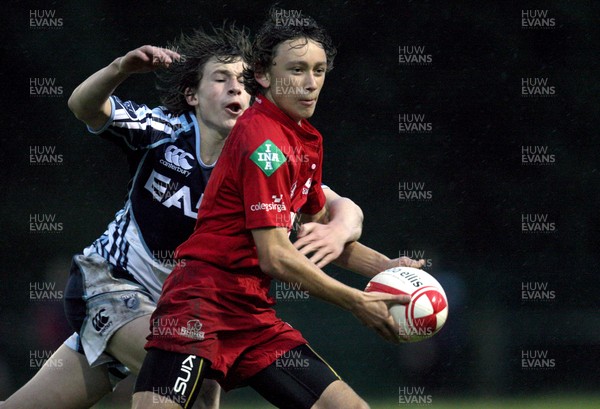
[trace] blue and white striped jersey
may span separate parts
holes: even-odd
[[[110,119],[101,129],[89,131],[121,145],[127,154],[132,174],[128,195],[124,208],[119,211],[102,236],[84,250],[84,254],[97,253],[118,269],[128,272],[158,300],[163,282],[174,266],[173,258],[176,247],[188,238],[194,228],[201,199],[207,182],[214,165],[208,166],[202,163],[200,156],[201,137],[196,117],[191,111],[175,117],[163,107],[151,109],[144,105],[139,105],[131,101],[122,101],[117,97],[111,96],[112,111]]]

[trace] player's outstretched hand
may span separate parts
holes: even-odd
[[[364,325],[374,330],[381,336],[388,341],[395,343],[399,343],[400,341],[398,329],[389,311],[389,307],[395,304],[408,304],[410,301],[410,296],[406,295],[395,295],[378,292],[362,292],[360,300],[354,306],[351,311]]]
[[[142,73],[153,71],[160,68],[167,68],[175,61],[179,61],[181,57],[177,52],[167,49],[149,45],[145,45],[129,52],[119,60],[119,71],[125,74]]]
[[[297,239],[294,243],[295,248],[308,258],[320,268],[322,268],[340,256],[344,249],[347,239],[346,231],[343,231],[343,226],[331,222],[327,224],[313,222],[302,224],[297,234]]]

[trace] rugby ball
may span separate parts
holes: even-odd
[[[403,294],[411,296],[409,304],[405,305],[396,304],[390,307],[390,312],[398,326],[398,334],[400,342],[416,342],[430,338],[440,330],[446,321],[448,313],[448,303],[446,295],[442,287],[434,277],[422,270],[409,267],[396,267],[384,271],[373,277],[365,288],[365,292],[382,292],[396,295]]]

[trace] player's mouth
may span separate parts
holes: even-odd
[[[314,98],[310,99],[300,99],[299,102],[302,105],[306,107],[311,107],[315,105],[317,100],[315,99],[317,98]]]
[[[243,110],[242,105],[236,101],[225,106],[225,111],[231,115],[234,116],[238,116],[242,114]]]

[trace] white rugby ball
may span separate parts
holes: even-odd
[[[373,277],[365,288],[365,292],[382,292],[392,294],[405,294],[411,297],[410,303],[406,305],[397,304],[390,307],[390,312],[398,326],[398,335],[401,342],[415,342],[428,339],[439,331],[446,321],[448,313],[448,303],[446,295],[442,287],[436,279],[428,273],[419,269],[408,267],[396,267],[384,271]]]

